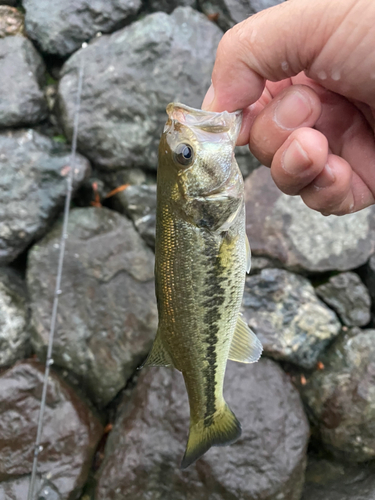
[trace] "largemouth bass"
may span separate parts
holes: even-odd
[[[233,443],[241,434],[241,425],[223,398],[223,380],[228,359],[248,363],[257,362],[263,349],[258,339],[241,318],[240,311],[246,272],[250,270],[250,249],[245,230],[244,185],[241,173],[234,157],[234,148],[241,125],[242,113],[214,113],[195,109],[179,104],[172,103],[167,106],[168,119],[160,142],[157,181],[157,213],[155,274],[159,324],[153,348],[144,366],[173,366],[182,372],[188,395],[190,410],[190,429],[186,451],[180,468],[186,468],[201,456],[212,446],[221,446]]]

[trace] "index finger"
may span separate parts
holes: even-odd
[[[318,1],[312,6],[310,0],[289,0],[289,1],[263,11],[249,18],[225,33],[218,47],[217,54],[212,76],[212,84],[201,107],[211,111],[232,111],[245,108],[254,103],[261,95],[267,79],[276,82],[296,75],[310,66],[326,41],[334,27],[349,10],[352,2],[349,0],[336,11],[334,16],[330,16],[327,10],[335,9],[335,1],[329,3]]]

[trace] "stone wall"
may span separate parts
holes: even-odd
[[[0,500],[22,500],[27,498],[55,283],[67,176],[71,167],[70,156],[79,68],[83,57],[84,71],[73,194],[51,372],[37,484],[39,500],[324,500],[373,500],[375,494],[375,336],[372,302],[375,298],[375,208],[342,217],[325,217],[307,208],[299,198],[283,195],[274,185],[269,170],[261,166],[246,148],[237,148],[237,158],[245,178],[247,230],[253,253],[253,269],[246,281],[242,310],[245,319],[264,344],[264,357],[255,365],[228,364],[225,385],[226,398],[243,425],[242,439],[230,447],[212,449],[186,472],[178,470],[188,432],[188,403],[180,372],[163,368],[136,370],[148,354],[158,325],[153,272],[154,261],[157,149],[168,103],[177,100],[198,108],[208,87],[217,45],[224,31],[251,14],[280,2],[273,0],[99,0],[1,0],[0,11]]]

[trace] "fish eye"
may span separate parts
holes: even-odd
[[[189,144],[181,143],[176,148],[174,152],[174,158],[176,162],[183,166],[188,166],[192,163],[194,158],[194,154],[193,149]]]

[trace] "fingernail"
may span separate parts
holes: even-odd
[[[214,88],[212,82],[211,85],[208,90],[201,106],[202,110],[209,110],[210,106],[214,100],[215,94]]]
[[[282,166],[286,172],[292,175],[298,174],[309,167],[312,163],[310,159],[307,154],[295,138],[284,153],[282,157]]]
[[[315,179],[313,183],[313,186],[318,190],[320,190],[329,187],[336,181],[336,177],[334,173],[328,164],[326,164],[323,170]]]
[[[280,101],[275,110],[274,120],[281,128],[293,129],[303,124],[312,113],[312,109],[310,101],[304,94],[298,91],[293,91]]]

